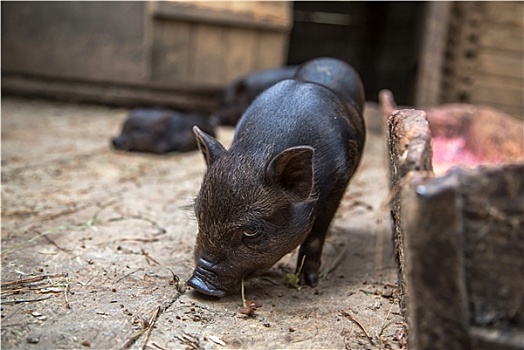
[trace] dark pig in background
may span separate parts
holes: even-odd
[[[304,262],[299,276],[302,284],[317,285],[323,245],[327,231],[345,190],[360,161],[365,139],[365,130],[362,115],[364,94],[359,76],[351,66],[337,59],[321,58],[306,62],[298,71],[295,79],[281,81],[263,92],[249,107],[238,123],[231,146],[228,151],[214,138],[195,127],[195,133],[208,167],[195,202],[195,212],[198,223],[198,232],[194,254],[196,266],[188,284],[200,293],[220,297],[238,288],[241,280],[264,272],[284,256],[300,245],[296,270]]]
[[[258,71],[241,77],[233,81],[225,88],[223,96],[221,109],[211,116],[212,123],[222,125],[235,126],[240,118],[247,108],[255,99],[259,94],[274,84],[283,80],[293,78],[299,66],[288,66],[279,68]]]
[[[123,125],[121,133],[112,139],[112,144],[115,149],[136,152],[144,152],[161,154],[174,151],[185,152],[195,150],[198,148],[192,129],[196,125],[210,135],[214,135],[213,128],[205,116],[193,113],[184,113],[170,110],[158,109],[135,109],[130,112]]]

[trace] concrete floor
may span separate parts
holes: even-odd
[[[389,191],[385,140],[380,113],[372,106],[367,109],[366,118],[370,127],[363,161],[345,196],[334,221],[324,249],[323,270],[332,270],[317,288],[294,289],[285,284],[285,275],[294,271],[296,252],[289,254],[264,275],[246,282],[246,299],[255,301],[259,306],[252,317],[241,313],[241,293],[216,300],[201,298],[183,285],[193,270],[192,252],[197,229],[191,206],[206,166],[199,152],[161,156],[116,152],[109,147],[109,139],[118,132],[128,110],[103,107],[4,97],[2,101],[2,279],[1,334],[2,348],[46,349],[57,348],[126,348],[177,349],[266,348],[309,349],[402,348],[405,344],[403,319],[399,312],[396,267],[391,249],[389,211],[381,206]],[[233,128],[218,129],[219,139],[227,145],[232,139]]]

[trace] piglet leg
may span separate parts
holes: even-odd
[[[315,221],[312,230],[300,247],[297,262],[297,274],[300,270],[299,276],[301,285],[307,284],[312,287],[317,286],[318,282],[322,251],[325,239],[329,226],[343,196],[344,190],[334,194],[330,197],[330,202],[325,204],[324,209],[319,215]],[[305,263],[302,264],[303,258]]]

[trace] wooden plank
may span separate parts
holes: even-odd
[[[223,27],[212,25],[201,24],[194,27],[194,38],[190,54],[194,62],[194,69],[191,81],[198,83],[223,84],[227,83],[226,71],[225,73],[226,62],[225,58],[228,54],[227,49],[224,44],[225,35],[225,30]]]
[[[445,53],[448,30],[448,25],[450,16],[451,2],[439,2],[433,1],[427,3],[426,16],[426,24],[422,40],[416,86],[415,101],[415,106],[432,106],[437,105],[440,101],[440,92],[442,85],[442,73],[445,62]]]
[[[504,167],[480,170],[473,172],[461,171],[460,182],[460,192],[462,199],[462,212],[464,243],[464,265],[468,288],[470,311],[470,321],[473,326],[485,327],[495,325],[501,328],[506,324],[511,324],[511,319],[518,323],[524,321],[524,304],[522,300],[522,288],[524,284],[524,254],[524,221],[522,217],[524,210],[524,165],[520,163]]]
[[[517,106],[500,104],[495,102],[490,102],[479,100],[473,97],[470,102],[470,103],[482,106],[490,107],[497,111],[505,113],[509,115],[518,120],[524,121],[524,108],[521,106]]]
[[[524,89],[524,77],[508,77],[483,74],[485,75],[479,75],[475,76],[474,83],[478,84],[489,85],[502,85],[511,88]]]
[[[486,10],[487,20],[490,22],[502,24],[510,26],[514,26],[521,29],[524,23],[524,3],[521,1],[491,1],[485,3],[487,12]]]
[[[226,74],[226,79],[228,82],[240,76],[259,69],[256,65],[256,40],[257,35],[261,35],[257,31],[250,29],[239,29],[228,30],[224,43],[227,47],[227,55],[225,58],[226,64],[225,68]]]
[[[272,27],[277,21],[279,29],[285,23],[290,30],[291,15],[289,3],[257,2],[198,2],[192,3],[175,1],[171,2],[155,2],[152,6],[156,26],[154,60],[154,77],[158,81],[182,80],[191,83],[225,84],[235,78],[252,71],[279,66],[284,63],[285,58],[284,47],[287,42],[286,34]],[[259,22],[263,25],[245,25],[237,20]],[[183,26],[190,29],[182,30]],[[175,24],[178,30],[175,34]],[[227,20],[223,18],[230,15]]]
[[[511,77],[524,78],[524,70],[522,56],[516,55],[501,54],[496,52],[491,52],[483,51],[479,53],[477,61],[477,74],[483,74],[498,75],[506,77]]]
[[[161,84],[144,83],[136,84],[118,84],[105,81],[79,80],[60,79],[38,76],[2,74],[2,93],[33,97],[42,97],[77,102],[83,102],[128,107],[136,107],[153,106],[207,112],[211,112],[218,108],[221,91],[218,86],[212,87],[199,86],[195,84],[173,84],[169,86]]]
[[[235,1],[218,1],[214,2],[202,1],[191,2],[183,1],[158,1],[155,10],[154,15],[159,18],[167,18],[177,20],[196,22],[204,24],[213,25],[229,26],[286,32],[290,30],[292,22],[291,7],[289,2],[247,1],[249,2]]]
[[[478,38],[480,28],[479,23],[484,23],[485,11],[485,7],[483,2],[453,2],[448,26],[450,33],[447,39],[445,60],[441,91],[441,102],[469,102],[469,85],[471,80],[475,78],[476,61],[478,54],[478,41],[470,40],[473,38]]]
[[[391,184],[391,191],[394,195],[391,205],[391,212],[393,223],[393,239],[399,270],[399,282],[402,293],[400,302],[402,313],[406,316],[409,299],[407,289],[407,266],[405,262],[404,250],[405,242],[404,228],[401,224],[401,204],[404,193],[399,190],[404,178],[420,171],[429,173],[433,171],[431,160],[431,136],[425,113],[421,111],[411,110],[400,110],[386,116],[388,123],[388,145],[390,165],[389,177]],[[382,93],[381,105],[388,104],[387,108],[395,108],[392,97]],[[416,139],[422,141],[415,144],[411,139]]]
[[[281,66],[285,62],[287,55],[288,37],[283,37],[277,33],[267,32],[263,32],[259,34],[256,53],[257,60],[256,69],[267,69]]]
[[[471,104],[486,106],[507,114],[519,120],[524,120],[524,111],[523,107],[519,106],[501,105],[503,104],[495,103],[496,102],[477,101],[474,96],[470,101]]]
[[[2,2],[2,70],[32,74],[45,74],[65,78],[102,79],[117,82],[138,82],[148,78],[149,53],[147,51],[144,24],[145,2],[39,2]]]
[[[180,82],[191,81],[192,75],[193,58],[189,56],[192,41],[193,25],[188,23],[160,20],[153,21],[153,32],[152,65],[152,81],[169,83],[170,82]]]
[[[430,181],[412,181],[403,188],[404,196],[401,209],[401,219],[404,235],[404,250],[409,304],[408,309],[408,322],[410,326],[410,347],[417,349],[471,349],[471,341],[468,334],[468,312],[467,291],[463,267],[464,263],[461,232],[461,214],[457,209],[458,199],[456,173],[441,179]]]
[[[503,105],[508,105],[522,107],[524,106],[523,100],[524,90],[521,85],[521,87],[508,86],[503,84],[497,84],[481,82],[474,82],[471,88],[471,98],[477,103],[487,102],[490,103],[497,103]]]
[[[489,24],[488,28],[483,32],[479,39],[479,46],[484,49],[505,50],[509,51],[515,54],[521,54],[521,58],[524,51],[524,37],[522,29],[523,28],[502,26],[494,24]]]
[[[511,78],[499,76],[485,75],[477,75],[473,84],[470,88],[470,102],[474,104],[485,105],[506,113],[520,119],[524,119],[524,80],[521,78]]]

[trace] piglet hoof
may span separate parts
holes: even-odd
[[[315,261],[307,260],[307,258],[302,267],[299,276],[301,285],[308,285],[315,288],[318,284],[320,263]]]

